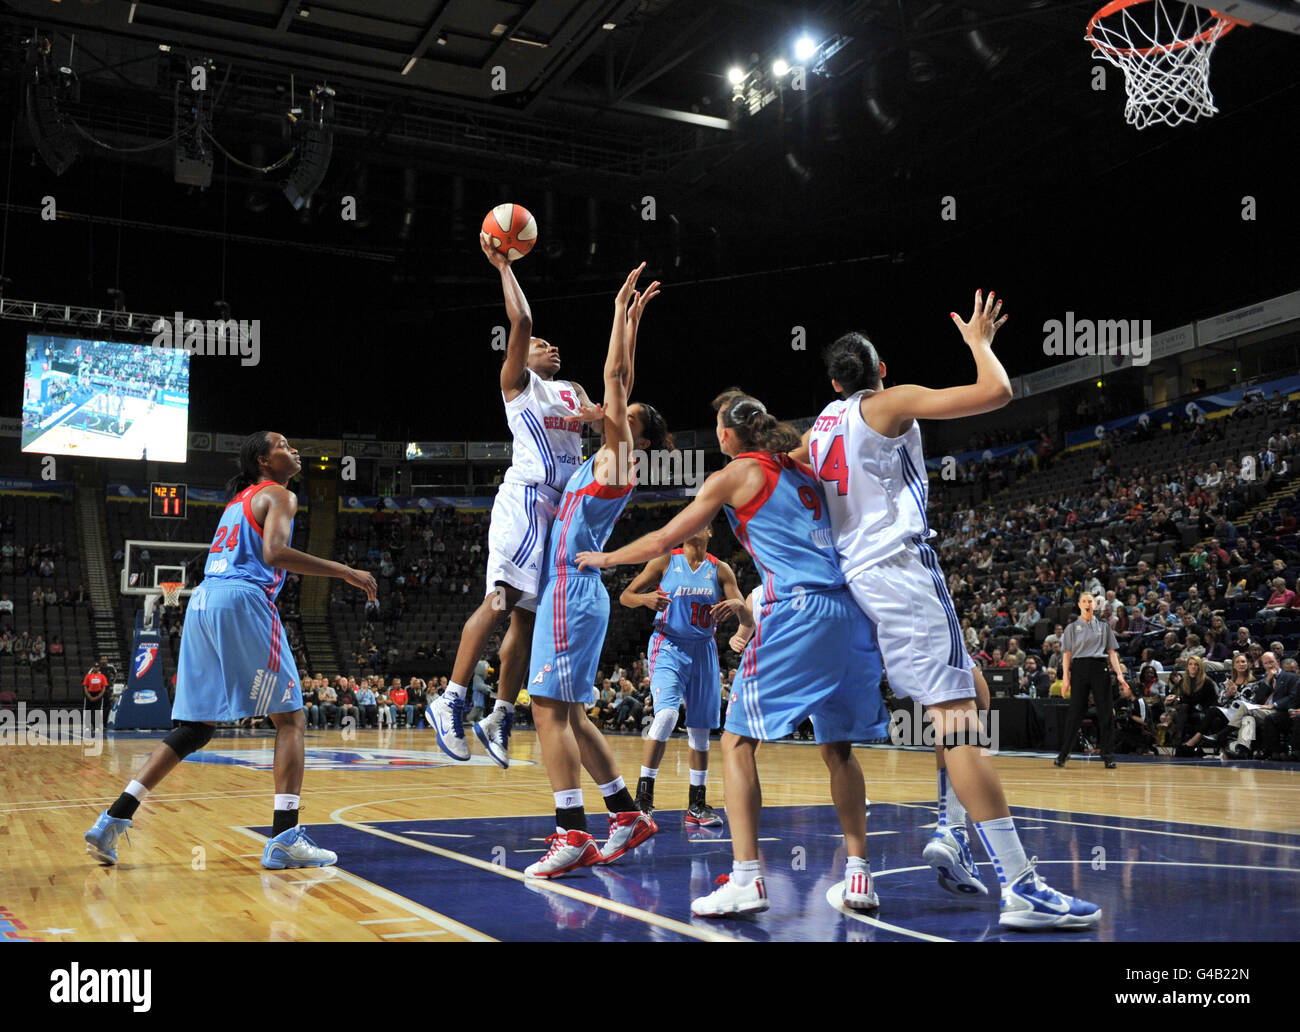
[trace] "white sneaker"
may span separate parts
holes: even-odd
[[[1022,873],[1013,881],[1002,887],[999,922],[1001,926],[1020,930],[1079,929],[1095,927],[1100,922],[1101,910],[1098,905],[1057,892],[1036,874],[1037,857],[1033,857]]]
[[[261,861],[263,868],[275,870],[293,868],[330,866],[337,862],[337,855],[333,852],[316,846],[308,836],[302,826],[295,826],[267,841]]]
[[[531,877],[548,878],[555,877],[598,862],[602,857],[593,837],[588,833],[575,829],[562,833],[557,832],[546,838],[550,846],[548,852],[539,860],[526,868],[524,873]]]
[[[987,896],[989,891],[980,878],[970,850],[968,834],[964,828],[947,827],[936,831],[923,850],[923,859],[935,870],[940,886],[953,894],[972,896],[980,895]]]
[[[640,845],[656,833],[659,829],[652,816],[639,810],[608,815],[609,825],[609,833],[601,852],[599,863],[608,864]]]
[[[845,906],[852,910],[863,911],[873,911],[879,909],[880,903],[869,871],[864,873],[857,873],[847,876],[844,883],[842,900]]]
[[[449,703],[445,695],[437,697],[426,709],[425,717],[430,726],[435,730],[438,744],[443,751],[454,760],[467,762],[470,758],[470,748],[465,738],[463,722],[464,703],[463,699],[455,698]]]
[[[474,724],[474,731],[491,759],[504,769],[509,768],[509,741],[514,719],[513,710],[495,710]]]
[[[719,887],[710,894],[692,901],[691,908],[693,914],[702,917],[717,917],[730,915],[762,912],[769,909],[770,904],[762,875],[758,876],[747,886],[740,886],[731,880],[729,875],[719,875],[716,881]]]

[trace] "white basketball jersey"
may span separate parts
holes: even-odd
[[[512,462],[503,478],[505,482],[536,487],[557,501],[565,485],[582,460],[582,424],[574,416],[581,403],[578,394],[570,381],[543,379],[527,368],[528,385],[514,400],[505,402],[508,424],[512,434]]]
[[[900,438],[886,438],[867,425],[860,413],[860,400],[872,392],[865,390],[828,405],[814,423],[809,440],[811,464],[824,487],[843,574],[847,578],[910,547],[917,538],[924,540],[932,536],[926,517],[928,486],[919,427],[916,420]]]

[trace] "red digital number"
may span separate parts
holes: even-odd
[[[711,607],[693,601],[691,604],[691,617],[690,621],[692,625],[702,627],[708,627],[712,626],[712,616]]]
[[[814,520],[820,520],[822,509],[820,500],[815,489],[807,486],[801,486],[798,490],[798,494],[801,501],[804,506],[813,512]]]
[[[849,468],[845,458],[844,440],[842,435],[838,435],[833,438],[824,462],[818,471],[819,478],[824,481],[835,482],[837,486],[837,494],[841,496],[848,494],[848,484]],[[814,466],[816,461],[814,454]]]

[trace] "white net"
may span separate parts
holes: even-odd
[[[1117,0],[1102,8],[1090,23],[1086,37],[1094,47],[1094,58],[1105,60],[1123,71],[1126,91],[1125,120],[1139,130],[1159,122],[1173,127],[1218,113],[1209,83],[1210,61],[1217,40],[1237,23],[1219,13],[1175,0]]]
[[[175,607],[179,605],[180,595],[181,590],[185,585],[181,582],[164,581],[159,583],[159,587],[162,593],[162,605],[165,607]]]

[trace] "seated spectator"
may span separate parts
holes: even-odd
[[[1271,582],[1272,591],[1265,606],[1256,613],[1257,617],[1263,620],[1270,631],[1275,624],[1282,610],[1290,609],[1295,607],[1296,593],[1287,588],[1286,581],[1281,577],[1277,577]]]
[[[315,680],[310,678],[304,678],[302,684],[302,695],[305,721],[308,728],[317,729],[323,726],[324,713],[318,688]]]
[[[14,610],[14,604],[7,593],[0,593],[0,615],[8,615],[12,617]]]
[[[60,635],[54,635],[48,649],[49,656],[61,656],[65,654],[65,648]]]

